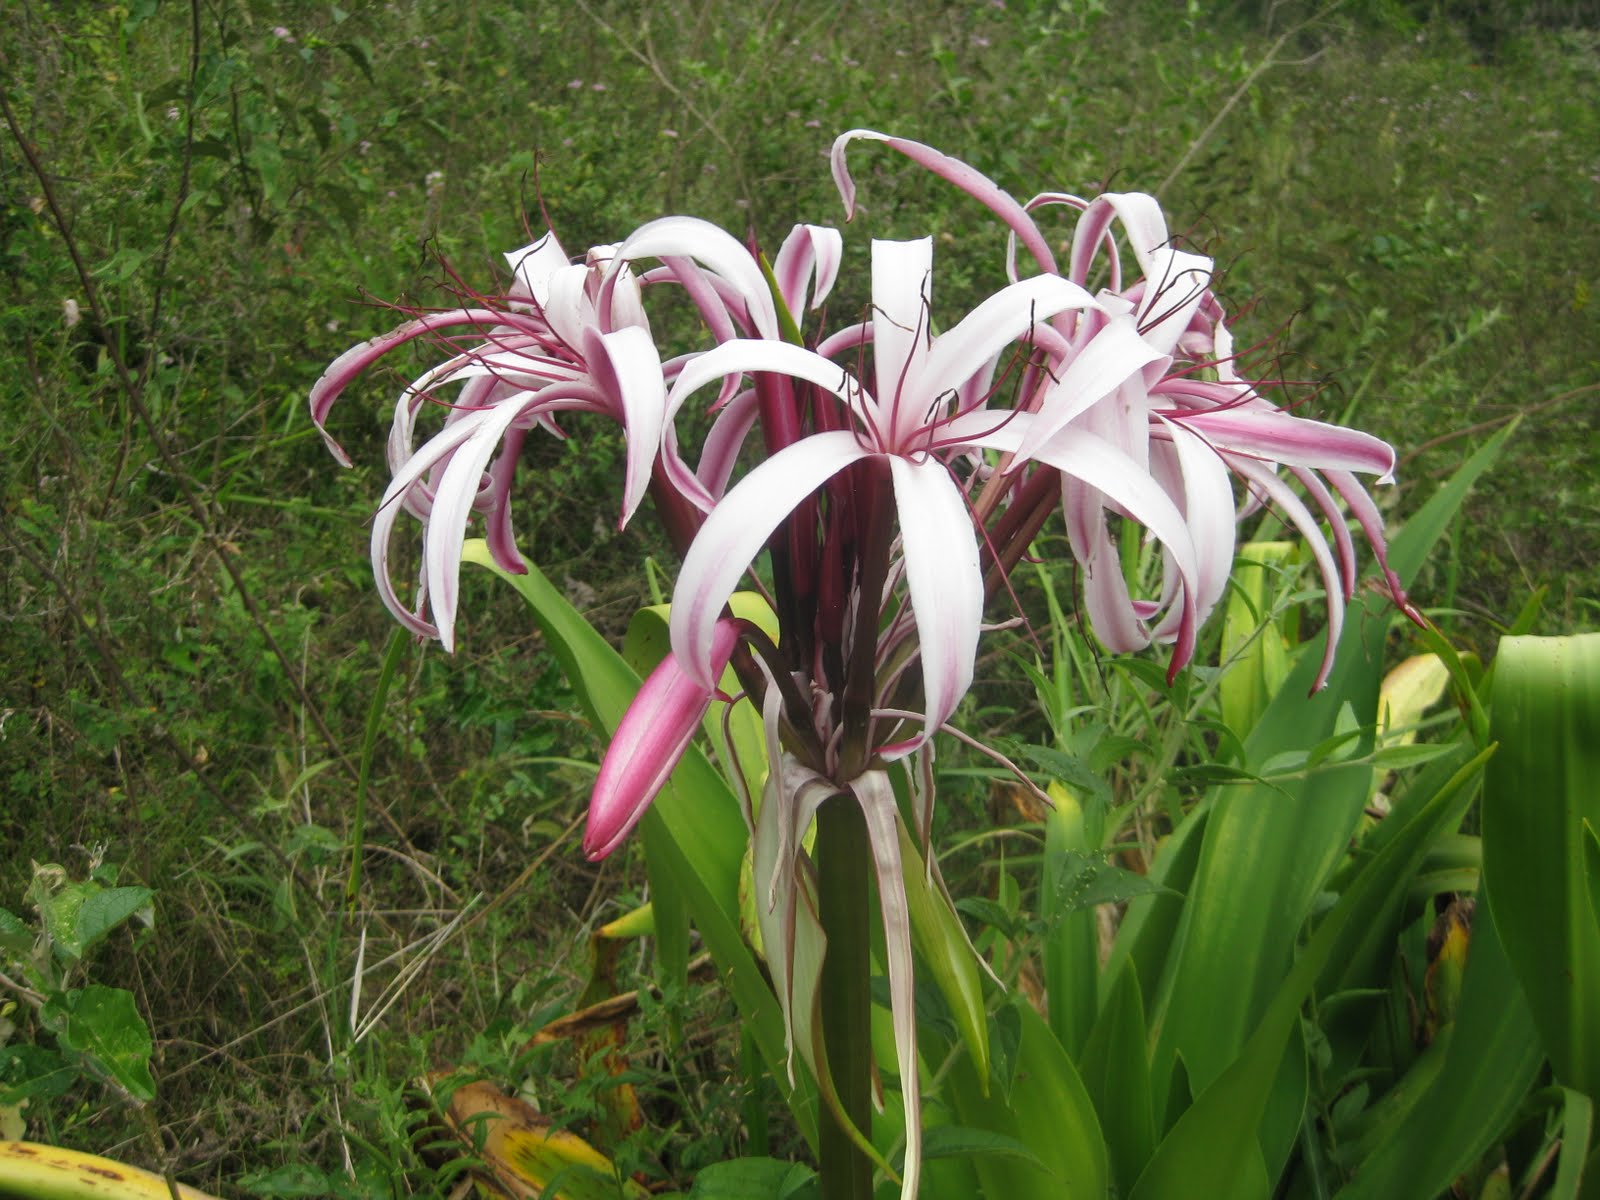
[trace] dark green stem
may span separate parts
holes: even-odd
[[[865,821],[854,798],[845,794],[826,801],[819,810],[816,847],[820,918],[827,940],[821,991],[822,1023],[829,1067],[843,1110],[861,1131],[871,1131],[870,956],[870,855]],[[819,1124],[821,1200],[872,1200],[872,1164],[825,1112]]]

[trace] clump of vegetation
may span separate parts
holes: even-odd
[[[1600,588],[1600,471],[1592,285],[1584,266],[1600,259],[1599,39],[1556,3],[1486,29],[1431,6],[1371,3],[1294,25],[1276,3],[1172,17],[1170,5],[1021,0],[982,8],[684,5],[669,18],[624,6],[475,2],[377,6],[133,3],[76,10],[27,1],[9,18],[0,176],[0,347],[11,383],[0,400],[16,444],[0,468],[8,670],[0,699],[0,907],[13,917],[0,932],[0,1131],[119,1154],[222,1193],[399,1195],[449,1187],[468,1155],[420,1084],[449,1066],[502,1081],[586,1135],[614,1120],[614,1081],[594,1047],[537,1035],[576,1007],[595,975],[587,935],[647,899],[637,862],[583,863],[575,834],[602,745],[515,595],[480,578],[455,659],[396,639],[371,590],[363,525],[381,488],[383,384],[340,430],[358,466],[333,472],[305,413],[305,394],[327,361],[396,319],[377,299],[439,306],[455,278],[480,282],[546,222],[582,247],[665,213],[690,210],[771,245],[796,220],[839,210],[823,157],[836,132],[864,124],[929,141],[1024,194],[1042,180],[1081,190],[1154,190],[1186,238],[1223,256],[1219,288],[1244,339],[1271,344],[1282,377],[1313,382],[1305,414],[1358,420],[1403,450],[1391,519],[1404,525],[1483,440],[1519,420],[1487,484],[1469,496],[1413,590],[1454,644],[1486,658],[1537,587],[1550,594],[1523,626],[1546,634],[1594,627]],[[726,1082],[741,1053],[725,1003],[701,989],[651,991],[647,952],[611,964],[614,991],[638,989],[624,1056],[645,1120],[607,1149],[631,1173],[686,1189],[699,1168],[745,1152],[801,1153],[769,1082]],[[1080,757],[1134,822],[1118,862],[1135,869],[1214,780],[1198,759],[1227,742],[1200,701],[1141,727],[1128,716],[1158,681],[1121,666],[1101,682],[1118,714],[1073,729],[1062,715],[1100,669],[1083,657],[1056,713],[1034,708],[1033,642],[1021,666],[993,663],[1019,701],[976,722]],[[669,548],[593,515],[610,494],[622,447],[591,438],[540,447],[519,517],[522,543],[592,621],[619,638]],[[874,236],[937,230],[943,299],[975,299],[1003,247],[972,203],[885,155],[862,179]],[[1045,906],[1016,883],[1029,862],[964,848],[945,866],[955,892],[994,898],[970,913],[984,948],[1026,994]],[[153,1037],[147,1098],[28,1001],[51,990],[130,1007]],[[31,983],[3,965],[35,954],[51,908],[33,864],[60,864],[50,879],[140,902],[95,932],[94,951]],[[1016,803],[953,753],[941,837],[994,845],[990,806]],[[1328,1129],[1371,1129],[1316,1045]],[[1428,960],[1422,917],[1412,912],[1405,972]]]

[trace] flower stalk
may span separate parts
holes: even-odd
[[[824,802],[817,812],[816,860],[819,877],[819,917],[827,948],[821,987],[822,1032],[841,1107],[857,1129],[870,1129],[872,1113],[872,1054],[870,1025],[871,905],[869,882],[873,874],[866,827],[860,808],[851,797],[841,795]],[[823,1200],[871,1200],[873,1164],[836,1121],[823,1121],[819,1129],[819,1170]]]

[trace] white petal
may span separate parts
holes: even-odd
[[[764,338],[778,338],[779,332],[771,295],[759,265],[744,245],[720,227],[699,219],[683,216],[668,216],[643,225],[618,247],[612,271],[618,270],[616,263],[644,258],[691,257],[728,282],[744,301],[757,332]]]
[[[1290,415],[1283,411],[1240,406],[1204,412],[1183,411],[1174,418],[1217,448],[1271,462],[1323,470],[1348,470],[1378,475],[1381,482],[1391,476],[1396,460],[1394,448],[1380,439],[1363,432]]]
[[[659,356],[648,332],[634,326],[602,334],[587,330],[584,350],[597,382],[610,393],[625,431],[626,463],[621,525],[626,525],[644,498],[656,458],[660,452],[666,418],[666,393]]]
[[[717,619],[742,576],[778,525],[798,504],[841,469],[869,454],[850,431],[815,434],[787,447],[752,471],[721,500],[707,517],[686,554],[675,590],[671,615],[671,646],[687,673],[709,689],[717,685],[711,669],[711,648]]]
[[[924,738],[931,738],[954,710],[971,685],[982,614],[983,586],[976,537],[963,495],[940,460],[929,458],[919,463],[900,457],[889,458],[900,527],[906,578],[917,626],[925,699]],[[915,743],[895,749],[894,758],[915,748]]]
[[[504,257],[514,273],[514,282],[509,294],[512,300],[531,301],[541,309],[549,298],[549,279],[555,270],[569,265],[569,259],[552,231],[533,243],[518,250],[506,253]]]
[[[890,1005],[900,1077],[906,1142],[901,1184],[901,1200],[914,1200],[918,1192],[922,1153],[922,1141],[911,928],[899,843],[898,814],[891,783],[884,772],[872,770],[850,785],[863,811],[874,864],[885,942],[885,958],[890,994]]]
[[[447,426],[427,442],[394,476],[386,490],[374,518],[370,542],[372,561],[379,595],[385,605],[402,624],[425,637],[441,636],[438,627],[410,612],[400,601],[394,589],[388,566],[388,550],[393,528],[403,508],[401,499],[438,463],[449,460],[460,446],[474,433],[484,414],[474,414],[472,418]]]
[[[955,326],[937,338],[915,378],[909,382],[913,391],[931,399],[958,387],[1013,343],[1025,338],[1032,328],[1063,311],[1097,307],[1095,299],[1080,287],[1056,276],[1037,276],[1009,285],[984,300]],[[880,400],[885,393],[880,379]]]
[[[779,341],[741,339],[720,345],[694,358],[683,367],[668,396],[668,417],[674,416],[688,396],[710,381],[737,374],[765,371],[783,374],[812,383],[840,398],[872,433],[876,410],[856,380],[840,365],[809,350]]]
[[[1197,619],[1203,622],[1225,590],[1232,567],[1236,544],[1236,517],[1232,486],[1227,466],[1219,455],[1201,439],[1170,422],[1162,422],[1170,432],[1182,480],[1185,519],[1194,542],[1198,568]]]
[[[1172,353],[1211,286],[1214,264],[1210,258],[1183,251],[1163,249],[1150,254],[1146,263],[1145,288],[1138,316],[1139,325],[1146,338],[1162,353]]]
[[[797,321],[807,307],[816,308],[823,303],[836,280],[843,249],[842,235],[834,228],[798,223],[781,246],[773,265],[773,274],[778,282],[780,296]],[[814,281],[814,295],[809,295]]]
[[[1019,449],[1020,458],[1028,458],[1035,447],[1105,398],[1149,364],[1163,358],[1138,332],[1130,316],[1112,318],[1077,352],[1044,397],[1031,439]]]
[[[482,482],[484,471],[507,428],[523,413],[526,405],[504,404],[482,413],[477,421],[464,420],[447,429],[466,428],[469,436],[452,455],[436,490],[432,510],[424,534],[424,573],[441,645],[448,651],[453,649],[453,624],[455,619],[462,547],[467,523]]]
[[[930,319],[932,255],[931,237],[908,241],[872,241],[872,314],[876,393],[881,411],[888,413],[894,444],[899,444],[901,431],[919,428],[926,418],[909,387],[917,377],[931,337]]]

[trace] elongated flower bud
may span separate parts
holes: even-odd
[[[670,651],[646,680],[623,717],[607,750],[592,795],[584,841],[585,852],[592,861],[604,858],[614,850],[639,821],[676,766],[704,718],[715,693],[687,675],[677,657]],[[719,620],[713,637],[712,664],[717,677],[726,666],[737,642],[738,627],[734,620]]]

